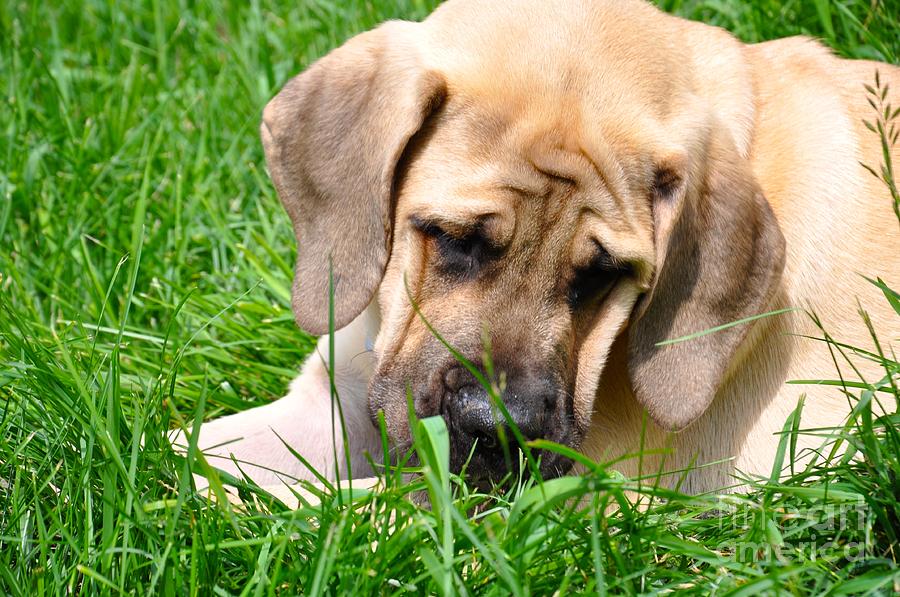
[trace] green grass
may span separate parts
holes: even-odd
[[[847,457],[824,454],[810,469],[792,471],[790,432],[771,479],[743,497],[686,497],[622,478],[610,469],[588,463],[589,474],[484,495],[449,475],[440,425],[422,421],[417,439],[426,475],[410,482],[389,474],[380,493],[327,491],[321,505],[293,511],[246,486],[247,509],[238,510],[191,493],[188,463],[172,454],[164,437],[176,419],[207,418],[264,403],[282,395],[313,342],[294,326],[289,306],[293,235],[265,173],[257,129],[261,108],[287,78],[352,34],[392,17],[421,18],[434,6],[434,0],[245,2],[36,2],[4,0],[0,15],[0,450],[0,592],[14,595],[152,593],[172,594],[471,593],[486,594],[657,593],[680,589],[740,595],[759,593],[886,594],[900,590],[900,444],[897,415],[880,419],[872,413],[872,399],[899,400],[893,377],[878,386],[844,387],[856,406],[845,429],[832,433],[832,442],[851,447]],[[895,1],[669,1],[664,8],[728,28],[749,42],[804,32],[821,37],[843,55],[899,62],[900,8]],[[422,508],[409,498],[425,492],[432,508]],[[628,502],[627,489],[636,490],[644,507]],[[896,357],[887,356],[885,369],[897,373]]]

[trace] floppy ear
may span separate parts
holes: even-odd
[[[657,260],[655,281],[629,332],[629,371],[636,398],[660,427],[679,431],[701,415],[711,403],[738,348],[747,333],[749,324],[743,324],[680,343],[658,346],[663,342],[764,312],[778,284],[784,265],[785,241],[773,213],[748,165],[729,140],[714,134],[708,146],[705,166],[700,165],[699,183],[681,182],[678,174],[665,164],[659,166],[653,208]]]
[[[416,23],[388,22],[375,30],[356,36],[287,83],[264,109],[261,135],[270,174],[292,223],[298,242],[292,305],[298,325],[314,334],[328,332],[329,268],[333,270],[335,328],[341,328],[352,320],[369,304],[382,278],[390,252],[392,208],[391,199],[395,168],[408,142],[444,96],[443,78],[423,67],[419,59]]]

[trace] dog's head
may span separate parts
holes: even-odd
[[[333,272],[335,326],[347,324],[377,297],[383,323],[375,343],[376,369],[370,388],[370,409],[384,412],[391,438],[402,445],[409,441],[407,392],[411,392],[417,416],[443,415],[449,426],[454,463],[458,467],[476,445],[471,471],[490,478],[503,472],[494,412],[485,391],[428,328],[423,318],[463,355],[481,367],[487,342],[506,408],[525,438],[545,438],[577,447],[590,422],[597,386],[613,340],[627,329],[628,373],[636,398],[662,428],[680,429],[705,412],[747,330],[741,325],[682,344],[659,343],[761,312],[771,296],[783,266],[784,240],[748,164],[727,91],[716,95],[703,87],[716,73],[700,72],[682,24],[641,3],[582,3],[510,2],[508,6],[462,0],[447,3],[423,24],[391,22],[352,39],[289,82],[264,110],[262,136],[270,172],[299,239],[293,304],[298,324],[314,334],[328,331],[329,275]],[[544,456],[544,474],[560,473],[566,465],[552,456]],[[736,66],[721,60],[706,67],[725,73]]]

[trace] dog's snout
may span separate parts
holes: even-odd
[[[479,440],[479,445],[485,448],[495,448],[497,442],[498,426],[509,427],[509,422],[504,416],[499,406],[493,404],[489,395],[481,386],[471,384],[461,387],[449,409],[455,412],[460,430],[470,436]],[[550,403],[549,397],[538,395],[530,396],[506,392],[502,398],[512,421],[526,439],[533,439],[541,437],[546,412]]]
[[[514,425],[525,440],[541,438],[547,434],[546,425],[557,400],[557,384],[537,376],[527,376],[511,381],[502,392],[501,399],[509,417],[504,416],[501,408],[484,388],[467,374],[456,371],[445,376],[446,394],[444,415],[448,422],[458,458],[465,460],[474,447],[474,455],[478,461],[490,462],[488,469],[498,466],[504,459],[504,443],[513,451],[517,441],[509,423]]]

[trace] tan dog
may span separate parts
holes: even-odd
[[[768,473],[783,422],[805,391],[804,428],[837,425],[848,412],[847,401],[834,387],[784,385],[790,379],[835,378],[836,371],[827,345],[801,336],[819,334],[806,314],[797,311],[666,346],[665,341],[775,309],[798,307],[816,312],[832,335],[855,346],[872,347],[856,301],[869,312],[885,346],[900,336],[897,320],[878,291],[857,272],[900,283],[900,236],[887,191],[858,164],[880,165],[879,141],[861,122],[872,115],[863,87],[876,74],[900,90],[900,68],[837,58],[810,39],[795,38],[747,46],[722,30],[670,16],[641,1],[449,0],[422,23],[390,22],[348,41],[287,84],[263,111],[262,137],[270,172],[299,239],[293,304],[299,326],[318,335],[328,332],[329,266],[334,267],[336,380],[348,428],[349,446],[332,444],[332,408],[325,360],[329,339],[325,335],[286,397],[272,404],[208,423],[201,428],[200,442],[218,467],[237,473],[232,455],[259,484],[312,476],[282,444],[283,439],[328,476],[337,474],[332,453],[349,449],[355,477],[372,474],[363,454],[382,452],[371,414],[383,410],[392,442],[401,449],[410,443],[406,394],[409,387],[418,416],[443,415],[451,431],[453,467],[459,467],[475,444],[469,475],[494,479],[506,472],[488,397],[414,313],[410,296],[434,328],[469,359],[481,364],[485,333],[504,389],[503,402],[525,436],[570,444],[595,459],[610,459],[639,449],[671,452],[643,458],[644,474],[712,463],[689,474],[683,488],[696,492],[729,486],[734,472]],[[550,476],[565,472],[570,464],[544,453],[543,473]],[[856,362],[870,382],[885,374],[870,362]],[[637,458],[617,465],[636,475]],[[642,412],[650,415],[642,441]]]

